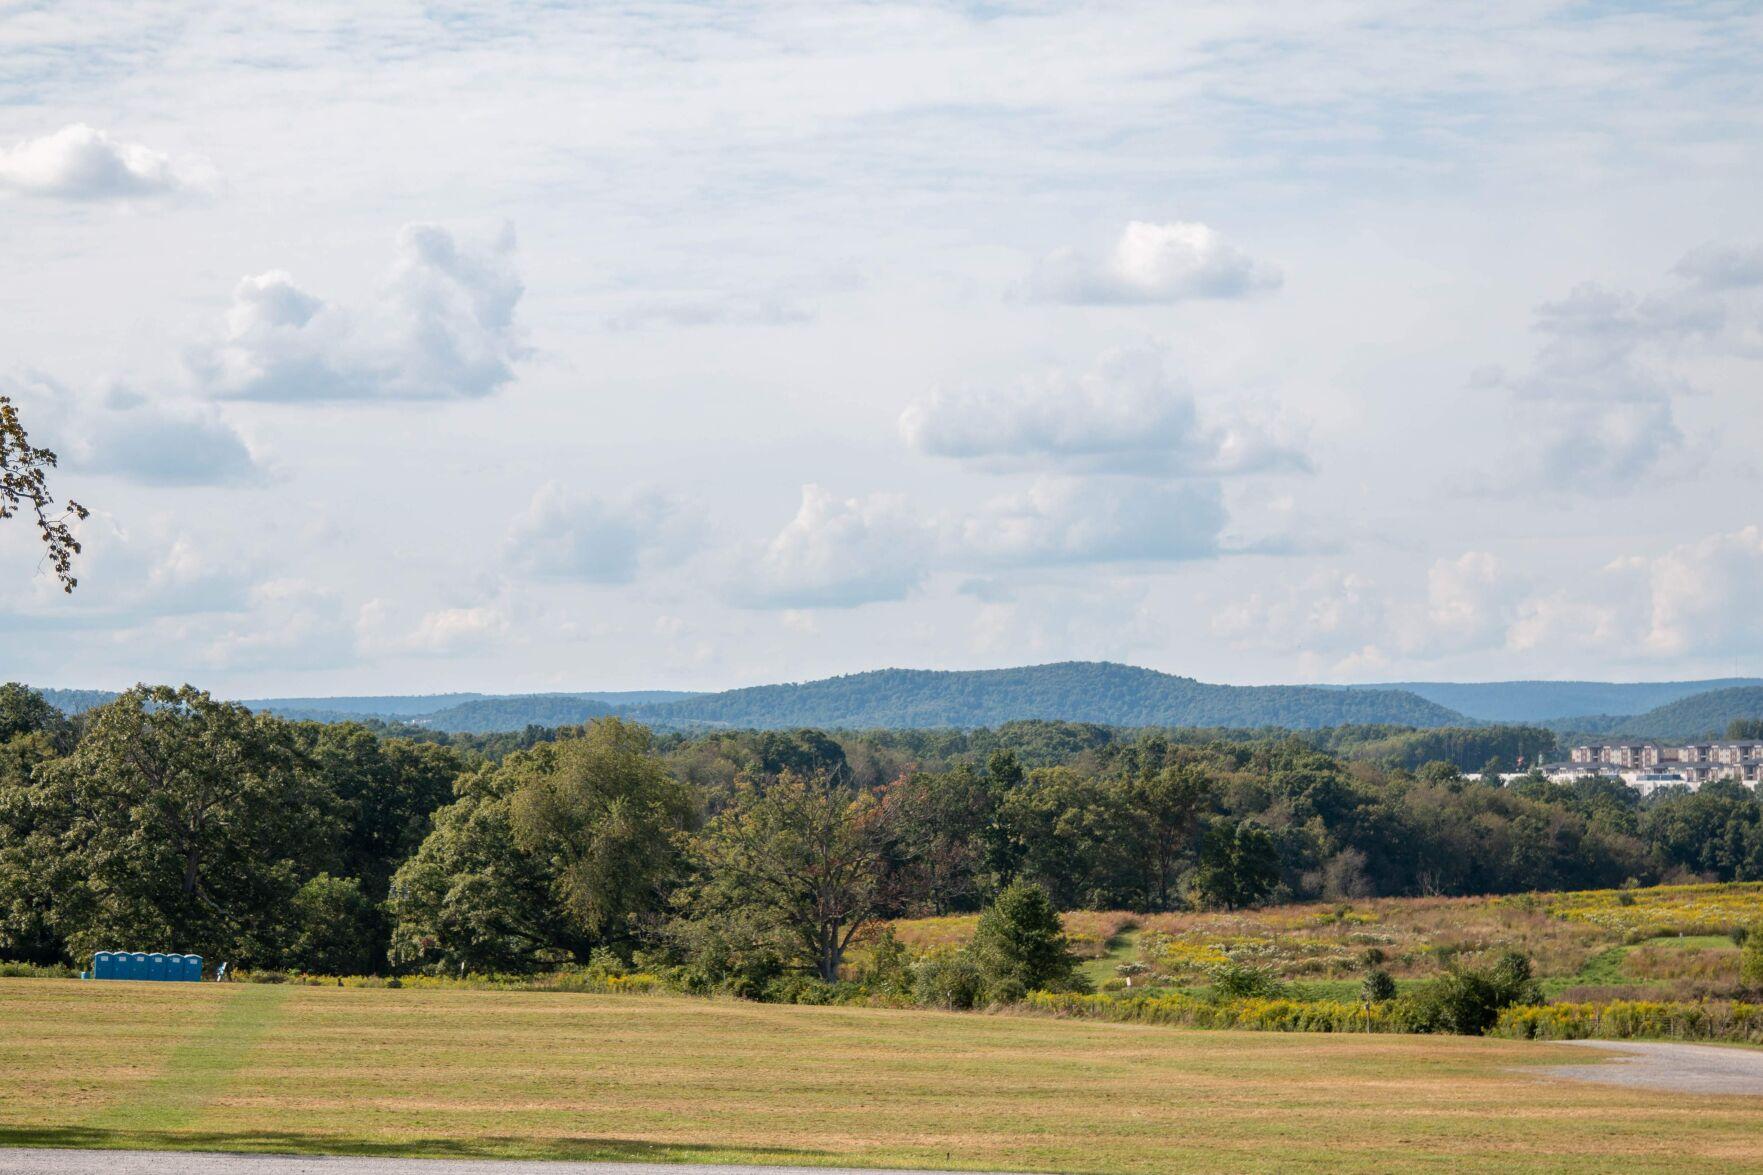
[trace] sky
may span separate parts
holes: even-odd
[[[51,485],[86,506],[76,592],[64,596],[23,520],[0,523],[0,677],[65,688],[190,681],[228,696],[730,687],[895,666],[954,669],[1107,658],[1220,682],[1686,678],[1763,672],[1763,9],[1752,3],[1058,2],[292,4],[0,1],[0,390],[61,462]]]

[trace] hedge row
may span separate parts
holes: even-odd
[[[1395,1003],[1362,1004],[1337,1001],[1303,1001],[1280,998],[1249,998],[1214,1002],[1180,994],[1168,994],[1120,999],[1111,996],[1031,991],[1022,1005],[1029,1010],[1059,1016],[1161,1024],[1196,1028],[1299,1032],[1397,1032],[1412,1031]]]
[[[1763,1043],[1763,1004],[1728,1002],[1615,1001],[1601,1004],[1583,1003],[1515,1006],[1504,1010],[1490,1034],[1517,1039],[1551,1040],[1660,1038],[1685,1040]]]

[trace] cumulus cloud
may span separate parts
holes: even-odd
[[[0,147],[0,189],[41,197],[90,201],[154,197],[206,191],[213,185],[213,171],[204,162],[192,160],[174,161],[170,156],[138,144],[119,142],[104,131],[76,122],[39,138],[19,142],[9,149]]]
[[[1235,299],[1277,288],[1284,280],[1278,267],[1258,260],[1231,244],[1204,223],[1179,221],[1166,223],[1130,222],[1109,250],[1096,252],[1067,248],[1053,252],[1038,265],[1029,287],[1037,300],[1071,304],[1133,304],[1170,303],[1192,299]]]
[[[253,586],[245,614],[207,641],[205,659],[215,668],[228,671],[329,669],[353,664],[359,655],[354,611],[331,589],[295,578],[277,578]]]
[[[253,578],[248,559],[200,541],[164,519],[127,524],[112,513],[95,509],[87,519],[72,524],[82,547],[76,567],[80,587],[67,597],[44,567],[35,534],[22,527],[0,527],[0,615],[12,626],[67,624],[100,629],[126,628],[156,617],[242,611],[247,606]]]
[[[422,612],[413,623],[399,623],[394,607],[384,600],[376,598],[363,605],[356,616],[355,635],[361,651],[372,654],[397,654],[434,657],[446,657],[490,648],[507,636],[511,626],[511,619],[505,607],[495,602],[466,606],[445,607]]]
[[[1535,310],[1534,328],[1541,340],[1529,368],[1511,377],[1497,372],[1476,382],[1509,391],[1517,422],[1515,452],[1533,482],[1593,492],[1608,492],[1645,484],[1677,468],[1688,441],[1677,419],[1677,401],[1703,390],[1691,376],[1698,361],[1714,357],[1763,355],[1763,312],[1754,293],[1763,286],[1763,248],[1709,244],[1687,254],[1671,271],[1677,281],[1646,295],[1586,283]]]
[[[1110,563],[1170,563],[1219,555],[1226,514],[1217,484],[1048,477],[1037,479],[1022,492],[997,496],[969,512],[952,511],[933,516],[916,512],[904,498],[892,494],[842,499],[817,486],[805,486],[798,514],[764,547],[753,554],[731,581],[730,599],[741,606],[764,608],[848,607],[904,598],[930,574],[941,572],[978,573]],[[1009,594],[1003,583],[969,580],[965,592],[998,599]]]
[[[31,372],[16,378],[0,378],[0,390],[25,409],[36,440],[57,452],[65,469],[117,477],[143,484],[163,486],[237,485],[261,481],[265,474],[246,439],[211,404],[156,397],[115,389],[102,396],[81,396],[45,375]]]
[[[509,561],[517,568],[538,579],[600,583],[628,583],[643,572],[675,564],[691,554],[701,538],[702,519],[700,510],[672,495],[650,488],[619,498],[574,494],[555,480],[538,489],[526,510],[511,523],[504,543]]]
[[[1763,286],[1763,244],[1709,243],[1691,251],[1677,263],[1672,272],[1703,289],[1725,291]]]
[[[926,575],[932,548],[932,532],[900,496],[879,494],[861,498],[840,498],[818,485],[804,485],[799,508],[794,518],[735,575],[729,591],[732,603],[757,608],[849,607],[904,598]]]
[[[1337,670],[1348,663],[1380,664],[1404,657],[1423,661],[1476,652],[1533,653],[1566,661],[1590,649],[1617,650],[1620,660],[1665,663],[1704,656],[1718,662],[1763,653],[1763,615],[1755,609],[1756,584],[1763,580],[1763,528],[1753,527],[1705,536],[1653,554],[1624,556],[1562,582],[1518,574],[1490,552],[1471,552],[1435,560],[1427,570],[1423,590],[1402,581],[1379,582],[1358,573],[1329,570],[1296,585],[1251,594],[1217,608],[1210,623],[1213,632],[1241,648],[1296,649]]]
[[[970,517],[951,519],[942,526],[941,553],[955,567],[1012,567],[1113,562],[1167,562],[1202,558],[1217,554],[1226,516],[1219,488],[1211,483],[1124,482],[1067,478],[1040,478],[1023,493],[995,498]]]
[[[1111,351],[1084,373],[1053,372],[1039,381],[1008,392],[941,392],[907,406],[898,423],[906,444],[920,453],[965,461],[992,472],[1053,467],[1067,472],[1191,476],[1307,471],[1309,459],[1289,436],[1290,424],[1242,417],[1215,421],[1204,416],[1186,383],[1168,371],[1164,353],[1148,347]]]
[[[512,366],[524,353],[513,318],[524,289],[515,266],[515,241],[511,225],[486,242],[464,241],[437,225],[412,224],[399,232],[395,260],[375,302],[361,309],[330,303],[300,287],[291,274],[277,269],[239,281],[221,335],[191,349],[185,359],[202,389],[216,397],[297,402],[348,400],[433,400],[487,397],[513,378]]]
[[[1709,536],[1676,547],[1654,558],[1627,558],[1612,565],[1613,572],[1640,576],[1646,585],[1647,607],[1643,628],[1645,648],[1659,656],[1755,654],[1763,650],[1763,613],[1757,606],[1758,585],[1763,582],[1763,531],[1754,525],[1735,532]]]

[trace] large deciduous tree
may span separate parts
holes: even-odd
[[[869,793],[856,792],[824,777],[807,778],[787,773],[770,782],[741,781],[729,806],[709,825],[699,847],[700,882],[684,897],[682,925],[673,927],[673,938],[696,948],[695,963],[708,970],[739,970],[711,957],[717,946],[743,937],[772,947],[783,966],[810,970],[825,982],[836,982],[850,943],[880,915],[883,903],[882,868],[886,845],[882,808]],[[741,927],[739,933],[715,931],[716,927]]]
[[[659,911],[678,872],[684,837],[697,815],[693,793],[664,769],[645,727],[605,718],[590,725],[581,736],[538,746],[462,782],[458,801],[436,813],[433,830],[393,879],[391,904],[397,923],[393,937],[393,953],[400,962],[476,970],[529,970],[568,961],[584,961],[595,947],[628,942],[639,918]]]
[[[139,686],[91,713],[83,736],[73,754],[39,765],[28,782],[9,786],[0,800],[0,886],[12,908],[34,907],[76,958],[102,948],[192,951],[249,965],[277,961],[288,937],[293,898],[307,879],[328,865],[339,826],[334,803],[285,722],[213,700],[202,690]]]

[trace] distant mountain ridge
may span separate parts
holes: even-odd
[[[1395,682],[1345,688],[1403,690],[1477,720],[1501,723],[1531,723],[1585,717],[1636,716],[1680,700],[1711,691],[1735,687],[1763,686],[1763,678],[1725,678],[1708,680],[1638,683],[1522,680],[1472,683],[1434,682]]]
[[[832,729],[949,727],[976,728],[1035,718],[1111,725],[1313,729],[1350,724],[1439,728],[1522,722],[1546,726],[1566,736],[1688,738],[1720,733],[1733,718],[1763,717],[1763,679],[1737,678],[1698,682],[1620,683],[1600,682],[1404,683],[1381,686],[1231,686],[1109,662],[1066,662],[1006,669],[967,671],[884,669],[810,681],[747,687],[713,693],[674,691],[599,691],[496,695],[477,693],[263,698],[242,704],[292,719],[330,722],[371,719],[477,734],[576,724],[615,713],[663,729],[822,727]],[[77,713],[115,698],[113,691],[47,689],[44,697],[67,713]],[[1602,703],[1654,702],[1626,712]]]
[[[1577,720],[1570,719],[1548,724],[1559,733],[1570,737],[1681,740],[1723,737],[1729,724],[1736,719],[1763,719],[1763,686],[1743,686],[1713,690],[1683,698],[1641,714],[1626,716],[1599,716]]]

